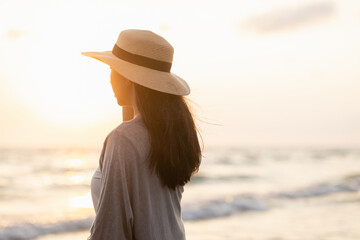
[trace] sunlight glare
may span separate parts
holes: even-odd
[[[75,168],[80,166],[83,165],[84,161],[80,159],[74,158],[70,158],[72,159],[67,159],[66,162],[66,166],[70,168]]]
[[[30,33],[19,39],[20,47],[14,45],[14,50],[22,54],[25,68],[14,73],[17,82],[12,82],[14,93],[28,105],[41,118],[49,121],[54,124],[77,128],[91,125],[108,118],[112,113],[116,106],[109,81],[109,72],[106,66],[81,55],[82,51],[94,49],[86,40],[88,36],[79,37],[79,27],[84,25],[76,20],[78,16],[78,10],[74,9],[69,12],[67,4],[56,6],[44,6],[49,11],[42,11],[34,18],[36,26],[25,30]],[[96,45],[107,47],[111,39],[104,37],[97,40]],[[101,23],[93,20],[94,24],[86,30],[86,34],[91,35],[94,28],[101,28]],[[68,12],[67,18],[62,17],[64,11]],[[80,4],[77,8],[83,8]],[[18,59],[17,63],[21,65]]]
[[[69,179],[71,181],[72,185],[75,185],[80,183],[84,181],[85,179],[83,176],[79,175],[72,175],[74,176],[70,176]]]
[[[75,197],[69,199],[69,206],[72,208],[77,208],[75,209],[82,208],[93,208],[93,204],[91,198],[91,192],[87,193],[87,194]]]

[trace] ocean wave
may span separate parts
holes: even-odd
[[[50,234],[54,234],[68,232],[72,232],[86,230],[90,228],[93,220],[92,218],[87,218],[87,219],[64,221],[53,223],[40,224],[30,223],[24,223],[8,226],[0,230],[0,240],[29,240],[45,235]]]
[[[360,190],[360,173],[355,173],[344,177],[335,181],[322,183],[295,190],[272,193],[261,195],[251,194],[251,193],[225,197],[217,199],[213,199],[187,203],[182,205],[182,217],[184,221],[192,221],[217,218],[227,216],[236,213],[248,211],[266,211],[277,205],[268,204],[268,202],[276,200],[278,198],[292,199],[301,198],[307,198],[327,195],[342,192],[354,192]],[[0,229],[0,240],[29,240],[43,235],[60,233],[78,231],[89,230],[93,220],[91,217],[86,219],[82,219],[43,224],[27,223],[12,225]]]
[[[215,176],[199,175],[195,175],[191,178],[190,183],[193,184],[200,184],[206,182],[212,182],[216,183],[219,182],[223,182],[230,181],[228,182],[235,181],[250,181],[259,179],[261,177],[254,175],[233,175]]]
[[[266,202],[259,196],[243,195],[238,195],[240,196],[229,197],[221,199],[211,200],[199,202],[195,204],[184,205],[182,213],[182,218],[186,221],[190,221],[208,219],[226,216],[230,215],[236,212],[251,211],[264,211],[268,209]]]
[[[288,198],[292,199],[301,198],[307,198],[327,195],[336,193],[341,192],[357,192],[360,188],[360,173],[358,174],[352,174],[345,177],[337,181],[320,183],[307,187],[295,190],[287,191],[276,193],[269,194],[269,197]]]
[[[193,221],[221,217],[233,214],[234,212],[245,211],[262,211],[267,210],[266,204],[259,198],[255,196],[245,195],[234,196],[236,197],[204,201],[193,204],[183,205],[182,215],[183,221]],[[26,223],[19,224],[8,226],[0,230],[0,240],[30,240],[43,235],[70,232],[89,230],[93,221],[92,217],[91,218],[83,219],[44,224]]]

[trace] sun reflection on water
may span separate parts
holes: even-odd
[[[84,164],[84,161],[80,159],[76,158],[68,158],[70,159],[66,159],[66,166],[70,168],[76,168]]]
[[[85,179],[84,176],[78,175],[71,175],[73,176],[69,176],[69,181],[70,179],[71,184],[78,184],[82,183]]]
[[[87,194],[74,197],[70,198],[69,201],[69,206],[72,208],[77,208],[75,209],[84,208],[93,208],[92,200],[91,198],[91,194],[89,191]]]

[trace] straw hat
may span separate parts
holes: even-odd
[[[159,35],[148,30],[132,29],[128,29],[120,32],[120,33],[112,51],[94,52],[80,52],[82,54],[99,60],[110,66],[121,75],[130,80],[138,84],[149,88],[155,90],[176,95],[188,95],[190,92],[190,88],[186,81],[181,78],[170,71],[172,64],[174,49],[169,42]]]

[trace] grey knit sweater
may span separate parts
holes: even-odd
[[[96,216],[90,230],[89,240],[181,240],[185,240],[185,231],[181,214],[181,199],[184,188],[180,186],[173,190],[161,185],[160,179],[155,173],[151,173],[147,166],[146,158],[150,149],[149,135],[141,117],[141,115],[128,122],[123,122],[108,135],[104,143],[99,162],[99,166],[93,176],[91,183],[91,192]]]

